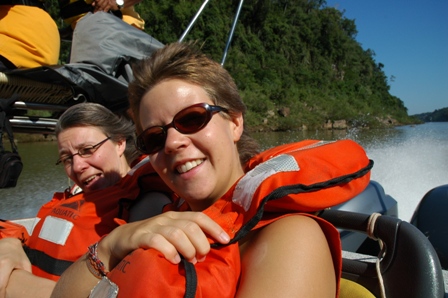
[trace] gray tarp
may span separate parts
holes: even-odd
[[[139,60],[150,55],[157,49],[161,48],[163,44],[144,32],[131,26],[109,13],[99,12],[94,14],[90,13],[81,19],[76,26],[73,36],[70,63],[84,63],[96,65],[100,68],[107,74],[115,76],[117,71],[123,62],[128,62],[137,59]]]

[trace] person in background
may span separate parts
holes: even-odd
[[[46,65],[53,65],[58,63],[60,48],[60,38],[58,29],[56,23],[44,9],[44,5],[42,1],[38,0],[2,0],[0,3],[0,70],[20,68],[31,68]]]
[[[37,215],[38,221],[30,238],[23,244],[18,238],[6,238],[0,240],[0,298],[7,293],[7,297],[48,297],[53,289],[55,282],[66,268],[83,254],[86,248],[116,227],[115,218],[129,219],[129,206],[135,201],[144,206],[136,208],[139,214],[144,208],[145,218],[161,213],[163,206],[172,201],[161,192],[151,191],[155,189],[162,189],[163,184],[155,174],[147,158],[142,159],[134,144],[135,127],[128,117],[120,117],[101,105],[93,103],[80,103],[69,108],[60,118],[56,127],[59,156],[56,164],[64,167],[66,174],[82,191],[76,194],[69,191],[62,193],[55,193],[51,201],[42,206]],[[139,183],[145,184],[149,189],[142,189]],[[145,202],[149,196],[150,202]],[[142,215],[132,215],[137,218]]]
[[[111,12],[121,18],[125,22],[141,30],[143,30],[145,26],[145,22],[135,10],[134,5],[140,2],[142,0],[86,0],[88,1],[80,0],[68,0],[70,1],[59,0],[60,15],[66,24],[70,26],[73,31],[77,23],[83,16],[89,12]]]

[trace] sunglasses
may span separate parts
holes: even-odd
[[[211,105],[204,103],[200,103],[188,107],[178,112],[174,117],[171,123],[163,126],[152,126],[143,131],[137,138],[136,147],[142,152],[146,154],[153,154],[164,148],[168,129],[172,127],[183,134],[192,134],[197,132],[204,128],[209,122],[214,114],[221,112],[229,113],[227,109],[219,106]]]

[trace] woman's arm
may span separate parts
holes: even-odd
[[[87,267],[88,258],[86,253],[68,268],[64,272],[61,277],[56,284],[52,293],[51,297],[68,297],[77,298],[75,297],[85,298],[89,296],[91,289],[100,281],[90,273]]]
[[[23,269],[31,273],[31,264],[23,249],[22,244],[20,240],[16,238],[5,238],[0,240],[0,297],[4,297],[6,292],[6,288],[11,274],[14,269]]]
[[[29,272],[24,270],[17,269],[12,272],[10,276],[9,282],[6,291],[6,298],[21,298],[25,297],[42,298],[46,298],[50,297],[52,291],[55,285],[54,281],[36,276]]]
[[[236,297],[336,297],[336,280],[335,271],[331,254],[326,237],[317,222],[311,218],[299,215],[292,215],[280,219],[256,232],[241,246],[242,272],[241,282]]]
[[[138,248],[153,248],[161,252],[167,260],[175,264],[180,262],[180,253],[191,262],[201,261],[210,250],[210,246],[205,233],[220,242],[225,243],[229,242],[229,237],[220,226],[203,213],[199,212],[168,212],[142,221],[126,224],[115,229],[107,236],[100,241],[97,250],[99,259],[104,263],[105,269],[109,271],[113,268],[130,252]],[[62,275],[55,288],[51,297],[86,297],[98,281],[89,271],[87,267],[88,258],[86,254],[68,268]]]

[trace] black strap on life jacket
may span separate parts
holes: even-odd
[[[41,251],[31,248],[27,246],[23,246],[24,250],[30,261],[33,265],[48,273],[58,276],[62,275],[62,273],[74,262],[54,258]]]
[[[197,285],[197,276],[196,271],[194,265],[183,258],[182,259],[182,263],[184,267],[185,271],[186,284],[185,287],[185,293],[184,298],[194,298],[196,293]]]
[[[331,179],[327,181],[317,183],[309,185],[300,184],[288,185],[277,188],[265,197],[262,200],[256,214],[244,224],[242,228],[235,234],[235,236],[227,245],[237,242],[245,237],[259,222],[263,217],[265,205],[270,201],[280,199],[290,194],[295,194],[313,192],[320,190],[345,184],[353,180],[365,176],[372,168],[374,163],[373,160],[369,160],[369,163],[363,168],[353,173]],[[215,247],[223,246],[224,244],[215,243],[210,246]]]

